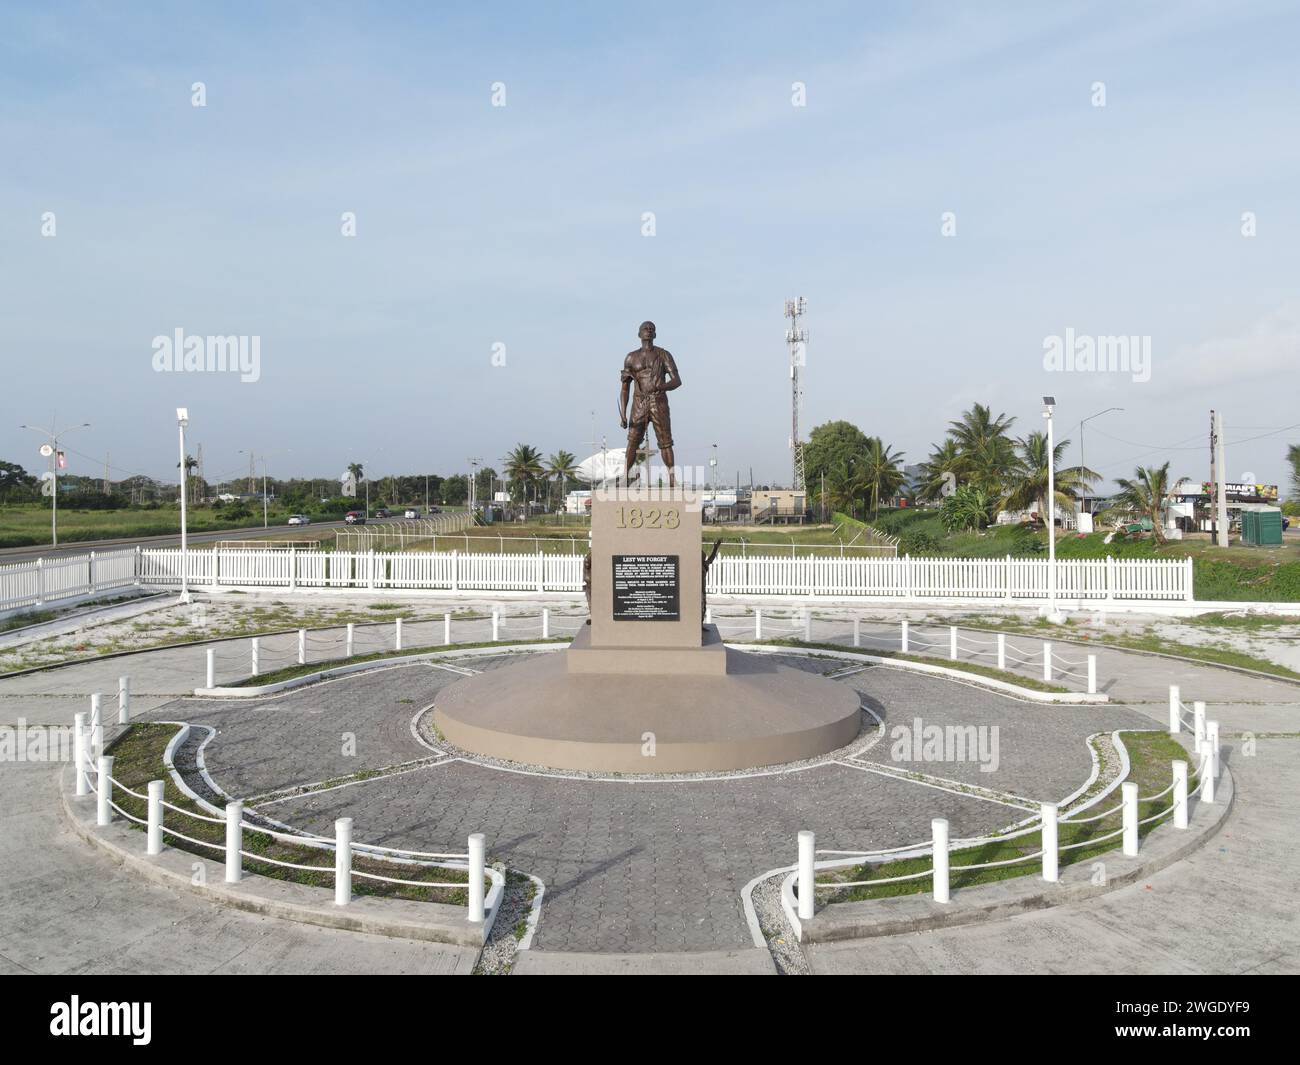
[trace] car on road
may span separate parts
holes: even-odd
[[[441,509],[438,505],[433,505],[428,508],[428,514],[436,514],[441,513]]]
[[[352,525],[360,524],[363,525],[367,522],[364,512],[354,510],[346,513],[344,520],[345,524]]]
[[[390,518],[392,515],[391,511],[385,507],[379,507],[374,513],[375,518]]]
[[[301,526],[310,524],[311,520],[309,516],[301,514],[294,514],[289,517],[287,523],[290,526]]]
[[[420,519],[420,513],[418,509],[412,508],[407,508],[404,513],[404,518],[409,520],[414,519]]]

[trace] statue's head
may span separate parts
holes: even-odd
[[[638,332],[639,338],[643,340],[654,340],[656,336],[656,327],[652,321],[644,321],[640,326]]]

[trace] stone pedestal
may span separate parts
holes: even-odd
[[[592,500],[591,624],[581,632],[568,653],[568,670],[575,673],[725,675],[727,659],[715,629],[707,634],[702,625],[702,507],[700,493],[692,488],[620,488]]]

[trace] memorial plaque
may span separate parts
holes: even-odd
[[[617,621],[664,621],[675,622],[680,620],[679,555],[616,554],[612,556],[613,578],[613,619]]]

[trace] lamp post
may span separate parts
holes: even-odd
[[[50,458],[51,467],[52,535],[52,546],[57,547],[58,468],[63,455],[59,445],[59,436],[65,433],[90,427],[90,422],[70,427],[58,432],[54,422],[49,429],[24,424],[19,426],[45,435],[49,442],[41,447],[41,454]]]
[[[180,489],[181,529],[181,592],[179,603],[188,604],[191,600],[188,588],[187,499],[188,468],[186,464],[185,430],[188,423],[188,410],[182,407],[176,409],[178,427],[181,476]]]
[[[711,499],[713,511],[713,520],[714,524],[718,524],[719,516],[717,494],[717,469],[718,463],[717,452],[718,444],[713,442],[712,447],[713,453],[710,460],[712,484],[711,493]]]
[[[1054,453],[1054,415],[1055,397],[1045,396],[1043,400],[1044,407],[1043,416],[1047,422],[1047,450],[1048,480],[1047,491],[1048,519],[1047,524],[1049,557],[1048,580],[1048,603],[1040,613],[1050,621],[1058,625],[1065,620],[1057,607],[1057,584],[1055,526],[1056,511],[1055,498]]]
[[[1086,465],[1084,453],[1084,429],[1087,421],[1092,420],[1107,413],[1114,412],[1121,412],[1125,409],[1121,407],[1112,406],[1087,417],[1081,420],[1079,427],[1080,435],[1080,467],[1081,471],[1086,471]]]

